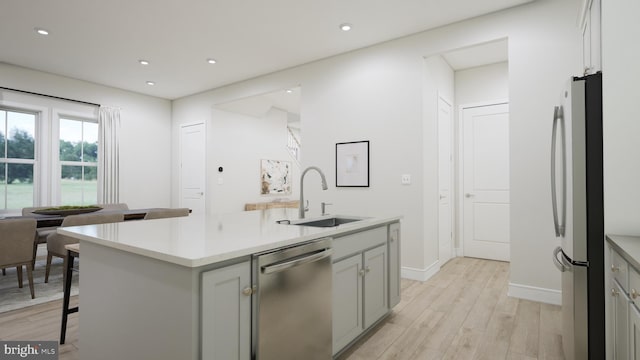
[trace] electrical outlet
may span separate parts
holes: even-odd
[[[401,177],[401,184],[406,185],[412,184],[411,183],[411,175],[409,174],[403,174]]]

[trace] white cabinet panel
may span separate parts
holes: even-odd
[[[614,359],[619,360],[627,359],[629,330],[629,300],[623,288],[613,279],[611,291],[613,298],[612,304],[613,336]]]
[[[634,360],[640,360],[640,313],[635,305],[631,304],[629,306],[630,311],[629,312],[629,359]]]
[[[398,222],[393,224],[389,225],[389,275],[389,308],[392,308],[400,302],[400,290],[401,292],[400,283],[400,225]]]

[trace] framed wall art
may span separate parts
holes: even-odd
[[[336,187],[369,187],[369,141],[359,141],[355,142],[336,143]]]
[[[291,162],[276,160],[263,160],[261,162],[261,168],[260,172],[261,180],[261,195],[283,195],[292,193],[292,182],[291,178],[292,174],[291,167]]]

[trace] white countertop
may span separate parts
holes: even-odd
[[[282,208],[205,216],[195,214],[185,217],[151,220],[135,220],[118,223],[59,228],[58,232],[64,235],[80,239],[80,244],[88,242],[188,267],[198,267],[266,251],[324,237],[329,237],[356,230],[398,221],[401,217],[369,218],[333,227],[325,228],[279,224],[275,221],[287,219],[297,220],[297,210]],[[327,215],[331,217],[340,215]]]
[[[613,235],[611,234],[606,236],[607,241],[611,244],[616,251],[633,267],[640,272],[640,236],[635,236]]]

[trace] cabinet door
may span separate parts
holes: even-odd
[[[611,293],[613,297],[612,306],[613,333],[614,351],[614,359],[619,360],[627,359],[628,348],[629,322],[629,300],[624,291],[616,281],[612,280],[611,282],[612,286]]]
[[[388,252],[389,256],[389,308],[392,308],[400,302],[400,293],[401,289],[400,284],[400,223],[394,223],[389,226],[389,248]]]
[[[363,331],[362,312],[362,276],[364,273],[362,263],[362,254],[359,253],[353,256],[337,262],[333,264],[333,354],[335,354],[355,338]]]
[[[364,323],[365,328],[369,327],[388,312],[388,295],[387,288],[388,284],[387,253],[387,246],[383,245],[375,248],[364,253]]]
[[[201,301],[202,335],[201,339],[202,353],[202,359],[217,359],[224,360],[231,359],[250,360],[251,340],[250,330],[251,326],[251,298],[249,289],[251,288],[250,261],[245,262],[202,273]]]
[[[637,307],[633,304],[629,304],[629,359],[634,360],[640,360],[640,313]]]

